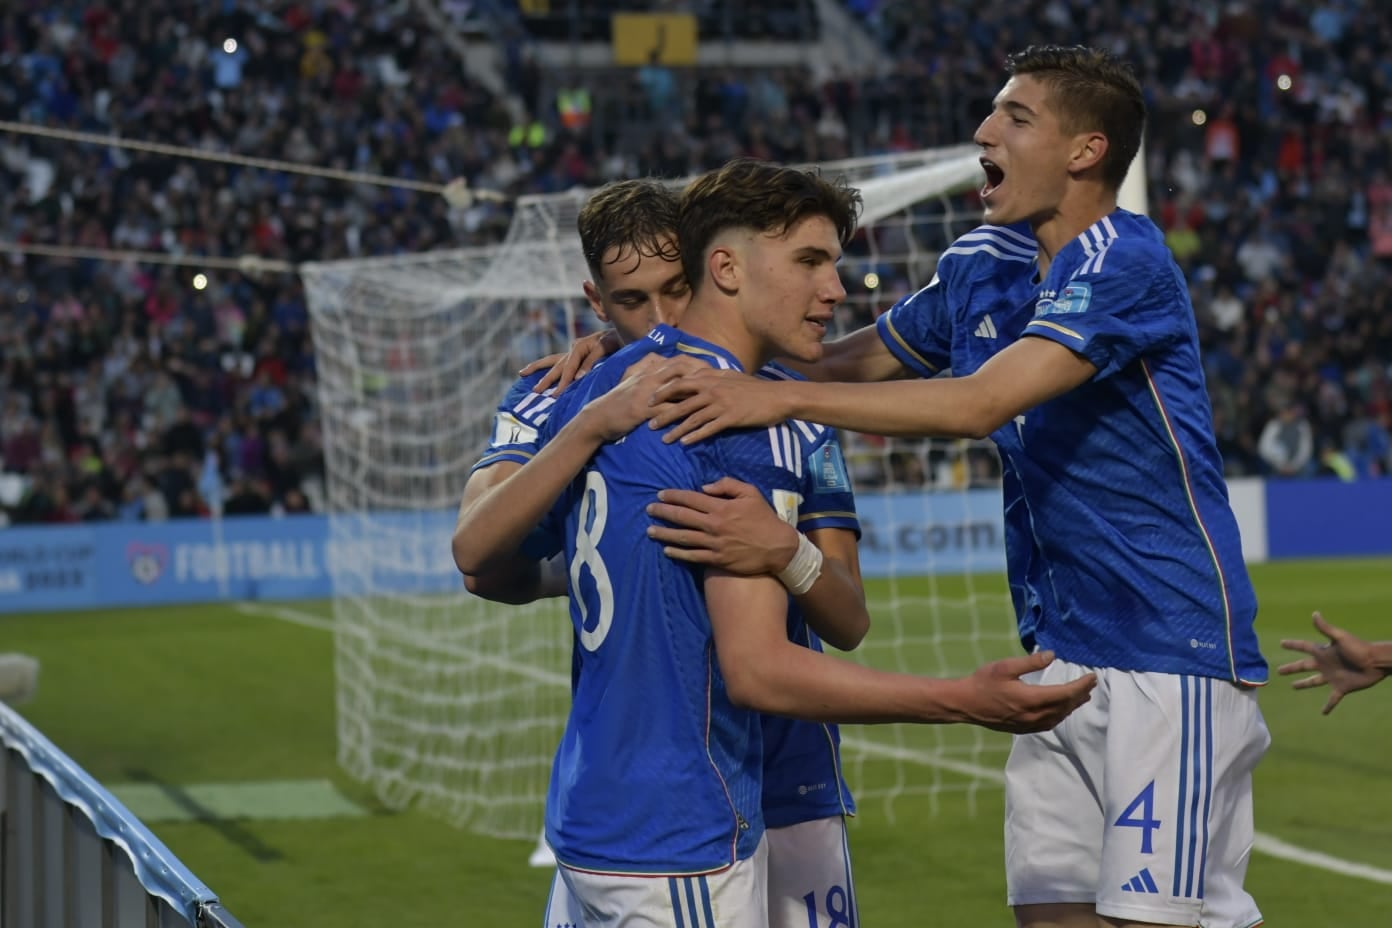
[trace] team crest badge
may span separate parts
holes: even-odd
[[[151,585],[161,577],[167,567],[168,559],[168,548],[164,545],[148,545],[138,542],[130,542],[126,549],[127,558],[133,579],[144,585]]]

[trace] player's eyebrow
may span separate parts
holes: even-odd
[[[1017,101],[1009,100],[997,104],[998,108],[1004,109],[1012,115],[1018,115],[1037,116],[1036,112],[1026,105]]]
[[[822,261],[828,261],[835,262],[839,261],[841,256],[839,253],[834,255],[826,249],[818,246],[807,245],[800,248],[793,254],[796,261],[806,257],[812,257]]]
[[[609,295],[610,302],[642,301],[649,298],[649,292],[645,290],[636,288],[628,288],[611,291]],[[683,273],[678,271],[659,285],[656,292],[667,293],[677,284],[683,282]]]

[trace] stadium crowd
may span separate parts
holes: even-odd
[[[232,0],[203,4],[158,0],[54,3],[18,0],[0,13],[0,119],[438,182],[464,176],[473,187],[544,193],[639,174],[681,177],[743,154],[799,162],[962,143],[989,107],[1007,48],[1082,36],[1132,58],[1151,97],[1147,157],[1151,209],[1189,280],[1198,314],[1216,428],[1229,474],[1376,476],[1392,471],[1392,9],[1364,0],[1179,0],[1165,4],[1047,0],[1023,4],[944,0],[926,20],[916,4],[851,0],[846,5],[886,51],[877,73],[856,76],[840,70],[645,67],[599,77],[540,69],[516,7],[498,32],[513,108],[464,72],[455,53],[414,5]],[[203,516],[217,496],[229,513],[307,511],[321,505],[323,462],[316,421],[314,350],[304,293],[293,275],[216,273],[192,287],[192,271],[146,263],[8,255],[0,265],[0,511],[18,523]],[[0,144],[0,238],[23,243],[318,261],[497,241],[510,218],[505,207],[484,202],[453,210],[438,196],[10,134]],[[483,16],[469,4],[440,3],[446,14]]]

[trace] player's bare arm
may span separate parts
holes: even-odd
[[[718,568],[743,576],[764,575],[776,577],[788,568],[799,548],[800,532],[774,512],[756,487],[728,476],[698,491],[664,490],[647,509],[648,514],[667,523],[650,526],[648,536],[664,545],[664,554],[676,560]],[[823,554],[822,570],[808,590],[794,596],[809,626],[828,644],[841,650],[854,650],[869,630],[870,621],[860,576],[855,533],[841,529],[823,529],[810,532],[807,537]]]
[[[1280,675],[1305,673],[1310,675],[1294,682],[1293,687],[1301,690],[1329,685],[1331,692],[1322,712],[1329,715],[1346,694],[1369,688],[1392,674],[1392,641],[1366,641],[1325,620],[1319,612],[1313,614],[1313,622],[1317,631],[1328,639],[1328,643],[1322,645],[1311,641],[1286,639],[1282,641],[1282,648],[1306,654],[1304,658],[1278,667]]]
[[[677,423],[663,438],[689,444],[731,428],[765,425],[795,417],[830,426],[889,436],[985,437],[1020,414],[1089,380],[1097,370],[1086,358],[1055,342],[1028,336],[1008,346],[970,376],[871,384],[770,382],[724,371],[695,371],[666,383],[654,393],[655,413],[649,424],[656,429]]]
[[[812,721],[848,723],[968,723],[1015,733],[1049,730],[1088,699],[1097,679],[1091,674],[1061,686],[1034,686],[1018,678],[1050,664],[1053,655],[1044,652],[985,665],[967,678],[945,679],[879,671],[789,642],[786,630],[786,590],[771,577],[742,577],[714,569],[706,571],[704,590],[720,666],[730,698],[737,704],[756,711]]]
[[[451,544],[457,568],[466,575],[480,575],[506,566],[526,537],[602,444],[622,438],[647,416],[647,397],[670,371],[657,356],[648,355],[629,367],[621,383],[588,403],[525,467],[526,481],[503,480],[461,511]]]
[[[857,538],[853,531],[837,528],[824,528],[808,532],[807,537],[820,551],[824,558],[820,575],[805,593],[793,595],[807,623],[824,642],[844,651],[854,650],[863,641],[872,621],[866,605],[859,563]]]
[[[567,591],[564,578],[559,576],[549,577],[541,568],[540,563],[518,552],[514,552],[486,571],[474,574],[464,573],[465,587],[473,594],[493,601],[511,604],[525,604],[542,598],[565,595]],[[458,566],[461,534],[468,531],[468,515],[484,496],[495,491],[507,481],[528,479],[523,465],[509,461],[502,461],[476,471],[469,478],[461,502],[452,544]]]

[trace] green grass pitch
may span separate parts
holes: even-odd
[[[386,812],[335,766],[332,636],[321,630],[245,614],[228,605],[0,617],[0,649],[31,653],[43,662],[38,697],[21,711],[103,783],[198,784],[328,779],[370,814],[291,821],[230,818],[155,825],[154,830],[247,926],[337,926],[538,925],[550,874],[524,866],[530,843],[484,839],[442,825],[417,812]],[[1392,863],[1392,684],[1349,698],[1331,718],[1319,715],[1324,695],[1294,692],[1279,678],[1261,696],[1274,743],[1257,774],[1257,828],[1294,848],[1295,861],[1255,852],[1248,879],[1272,926],[1358,926],[1384,924],[1392,910]],[[988,787],[973,793],[908,791],[890,807],[875,798],[865,802],[851,832],[862,917],[871,928],[1013,924],[1003,901],[1000,790]],[[1392,637],[1392,560],[1271,563],[1252,570],[1263,605],[1259,624],[1266,656],[1280,663],[1279,638],[1308,635],[1312,609],[1367,636]],[[887,760],[853,771],[852,787],[872,790],[895,771]],[[1316,853],[1363,865],[1373,871],[1358,877],[1310,865]],[[974,588],[998,590],[999,580],[977,577]],[[326,611],[326,604],[295,604],[297,608]],[[949,787],[955,775],[933,771]],[[912,777],[923,768],[901,765]]]

